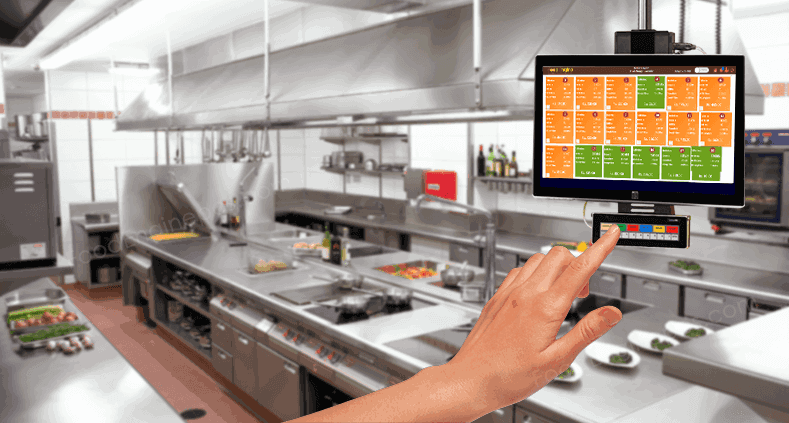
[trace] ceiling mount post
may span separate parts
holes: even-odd
[[[475,95],[476,107],[481,109],[483,104],[482,99],[481,72],[482,25],[482,0],[473,0],[473,58],[475,85]]]

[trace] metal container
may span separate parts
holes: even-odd
[[[31,127],[30,134],[34,137],[43,137],[43,131],[42,127],[43,127],[44,118],[45,114],[39,113],[35,113],[30,116],[31,117],[30,126]]]
[[[27,133],[29,121],[28,116],[24,115],[16,115],[15,117],[17,137],[20,138],[28,138],[28,133]]]
[[[359,165],[363,164],[363,153],[360,151],[347,151],[341,153],[344,159],[346,167],[350,164]]]
[[[323,156],[323,167],[331,167],[332,165],[332,155],[327,155]]]
[[[111,270],[110,266],[107,265],[101,266],[98,271],[98,279],[99,283],[104,283],[102,284],[110,283],[111,281]]]
[[[485,285],[483,281],[471,281],[469,282],[463,282],[458,285],[461,289],[461,297],[462,301],[479,303],[484,301],[484,293]]]

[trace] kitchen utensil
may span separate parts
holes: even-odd
[[[367,159],[364,163],[364,166],[365,170],[371,171],[375,171],[377,168],[377,164],[375,160],[371,159]]]
[[[704,326],[693,323],[688,322],[676,321],[667,321],[664,327],[667,332],[672,335],[681,340],[685,340],[694,339],[686,335],[687,331],[691,329],[702,329],[706,332],[704,336],[715,333],[714,331]]]
[[[582,378],[583,374],[582,367],[575,363],[572,363],[569,368],[573,371],[573,374],[574,375],[562,378],[557,377],[552,380],[556,382],[569,383],[574,383],[578,381]]]
[[[638,347],[651,352],[659,354],[664,352],[652,346],[652,341],[657,338],[659,342],[666,343],[670,343],[672,347],[680,344],[679,341],[671,337],[657,333],[638,330],[634,330],[629,333],[627,338],[629,342]]]
[[[272,155],[270,147],[270,141],[269,132],[267,128],[265,131],[264,129],[265,144],[263,148],[262,157],[264,158],[268,158]]]
[[[401,288],[394,287],[388,288],[385,292],[385,303],[388,305],[397,306],[401,306],[410,304],[413,296],[413,291],[407,289]]]
[[[327,304],[327,303],[312,302],[311,304],[318,306],[337,308],[341,310],[343,313],[354,314],[365,312],[369,302],[369,297],[356,295],[358,296],[347,295],[339,298],[336,302]]]
[[[442,282],[447,286],[456,286],[462,282],[468,282],[472,281],[475,275],[473,271],[466,269],[467,261],[465,261],[463,265],[459,268],[455,267],[450,267],[441,271],[440,273]]]
[[[641,361],[640,356],[636,352],[621,346],[596,341],[586,347],[585,352],[588,356],[599,363],[614,367],[625,368],[635,368]],[[633,359],[628,363],[611,363],[610,358],[612,355],[621,353],[628,353]]]

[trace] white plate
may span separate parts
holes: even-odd
[[[657,333],[638,330],[633,330],[627,336],[628,341],[640,348],[654,353],[661,354],[664,352],[651,346],[652,340],[656,338],[661,342],[667,342],[674,346],[679,345],[679,341],[669,336]]]
[[[582,368],[576,363],[572,363],[569,368],[574,371],[574,375],[571,377],[560,379],[557,377],[552,380],[556,382],[567,383],[573,383],[578,381],[582,378],[583,374]]]
[[[695,338],[686,337],[685,333],[690,329],[696,329],[700,328],[705,330],[706,332],[704,336],[715,333],[714,331],[704,326],[698,324],[686,322],[678,321],[667,321],[664,326],[667,332],[680,339],[680,340],[684,340],[695,339]]]
[[[640,362],[640,357],[636,352],[624,347],[612,344],[604,343],[597,341],[591,344],[584,350],[588,356],[599,363],[614,367],[627,368],[635,368]],[[622,363],[610,363],[610,357],[612,354],[616,354],[626,352],[632,356],[632,361],[626,364]]]
[[[541,249],[541,253],[547,255],[553,247],[549,245],[547,246],[543,246]],[[577,250],[571,250],[567,249],[576,257],[580,256],[583,253]]]

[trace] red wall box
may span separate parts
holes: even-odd
[[[455,201],[457,200],[457,173],[453,171],[426,171],[424,174],[425,185],[424,192],[429,195],[433,195],[437,197]]]

